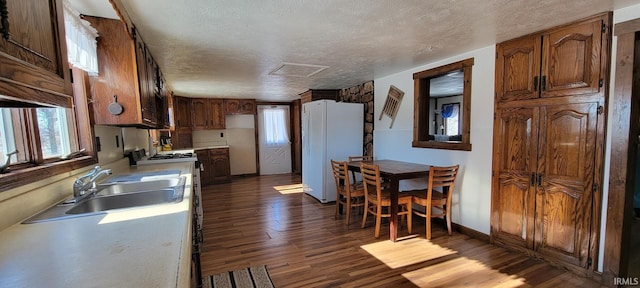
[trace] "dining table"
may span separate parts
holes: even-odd
[[[400,180],[420,178],[424,177],[426,179],[428,176],[431,165],[414,163],[395,160],[370,160],[368,161],[352,161],[348,162],[348,169],[352,171],[359,172],[360,170],[360,163],[363,162],[369,164],[378,165],[381,178],[389,182],[391,203],[390,208],[390,240],[394,242],[397,240],[398,216],[398,207],[399,185]]]

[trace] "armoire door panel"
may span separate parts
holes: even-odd
[[[496,79],[503,79],[496,82],[496,93],[499,100],[504,101],[530,99],[539,98],[538,86],[539,84],[540,62],[540,58],[541,36],[527,36],[497,45],[496,74]]]
[[[499,156],[494,168],[497,172],[497,188],[492,200],[496,219],[492,228],[492,235],[496,240],[527,248],[532,246],[534,227],[534,214],[535,188],[532,181],[534,177],[533,172],[536,168],[538,108],[506,108],[498,111],[497,116],[496,129],[501,132],[496,143]]]
[[[581,103],[558,106],[548,106],[540,108],[540,135],[538,165],[539,169],[538,192],[539,197],[536,201],[536,228],[542,232],[536,235],[536,249],[543,254],[562,259],[573,264],[585,267],[588,255],[589,240],[591,221],[593,195],[592,190],[595,160],[595,151],[598,115],[598,103]]]
[[[557,30],[544,36],[543,47],[542,80],[541,97],[553,97],[586,94],[597,93],[600,88],[600,83],[602,28],[602,20],[598,20]]]

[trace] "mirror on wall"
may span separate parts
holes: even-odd
[[[469,114],[470,114],[471,73],[473,62],[473,58],[415,73],[413,76],[415,89],[414,94],[414,137],[412,145],[414,147],[463,150],[471,151]]]

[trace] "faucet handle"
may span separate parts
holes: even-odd
[[[98,165],[96,165],[91,171],[86,174],[89,175],[93,175],[97,173],[97,172],[101,170],[101,167]]]

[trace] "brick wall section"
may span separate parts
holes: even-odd
[[[374,81],[370,81],[345,89],[341,89],[338,101],[340,102],[357,103],[364,103],[364,123],[363,140],[364,145],[363,150],[363,155],[373,155],[373,141],[374,119]]]

